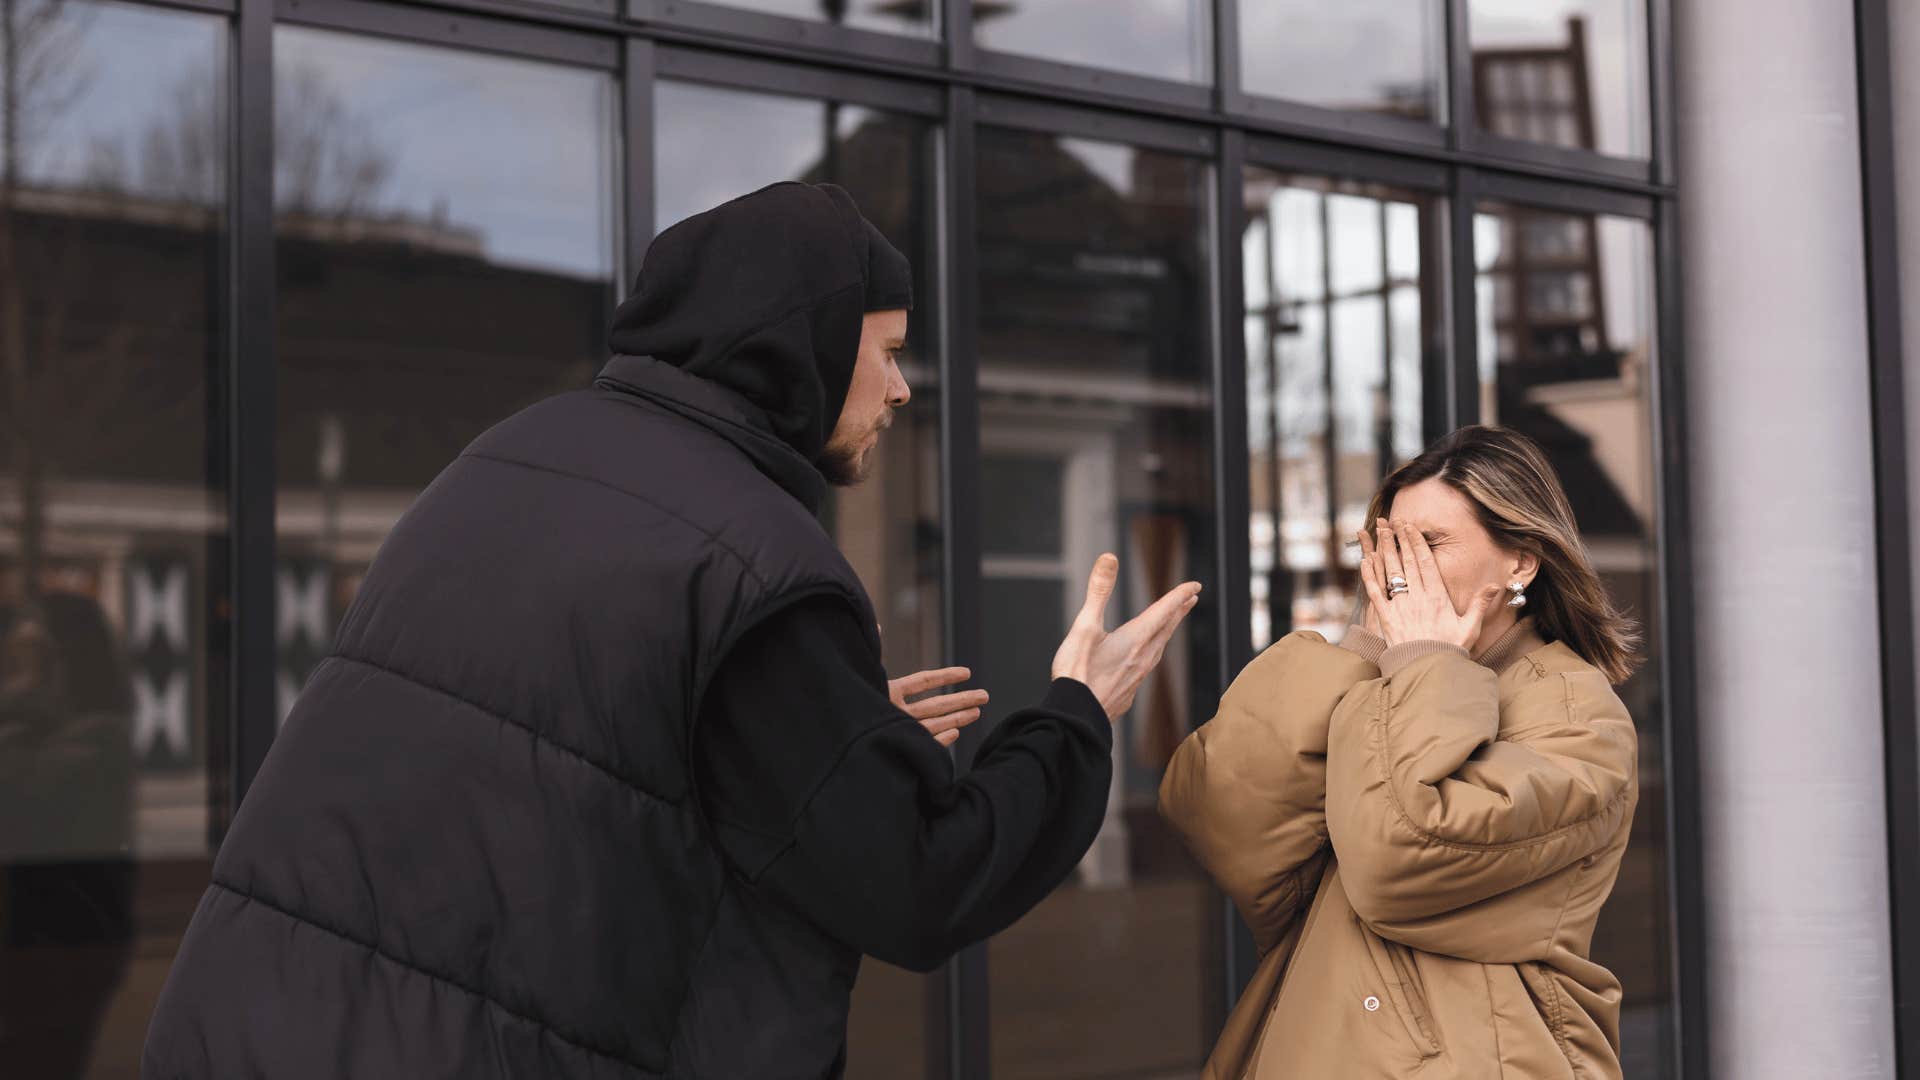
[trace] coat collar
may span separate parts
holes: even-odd
[[[707,428],[737,447],[752,460],[757,468],[814,513],[818,512],[826,493],[826,481],[818,469],[774,434],[767,416],[739,393],[651,357],[615,355],[595,378],[598,387],[638,396]]]
[[[1516,660],[1547,644],[1538,632],[1531,618],[1521,617],[1507,632],[1472,657],[1476,662],[1496,672],[1500,672]]]

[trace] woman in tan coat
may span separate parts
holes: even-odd
[[[1588,955],[1596,917],[1616,878],[1637,797],[1635,727],[1613,689],[1636,665],[1634,627],[1607,601],[1553,470],[1534,443],[1509,430],[1476,426],[1457,431],[1387,478],[1370,511],[1377,528],[1361,534],[1364,619],[1335,647],[1313,632],[1292,633],[1257,658],[1224,694],[1218,715],[1181,745],[1162,783],[1160,808],[1251,926],[1261,962],[1207,1065],[1208,1080],[1394,1078],[1618,1078],[1619,982]]]

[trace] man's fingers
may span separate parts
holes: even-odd
[[[903,697],[909,697],[942,687],[956,685],[968,680],[973,676],[969,668],[957,666],[947,668],[913,673],[892,681],[891,686]]]
[[[1117,557],[1110,553],[1099,555],[1090,574],[1085,602],[1077,618],[1098,628],[1104,628],[1105,610],[1116,585],[1119,563]]]
[[[969,708],[919,720],[920,724],[931,733],[937,735],[965,727],[979,719],[982,714],[979,708]]]
[[[935,734],[935,739],[941,746],[951,748],[958,740],[960,732],[956,729]]]
[[[1197,601],[1203,586],[1196,582],[1186,582],[1167,593],[1129,622],[1128,626],[1150,637],[1171,633],[1173,629]]]
[[[917,719],[925,719],[970,709],[977,709],[987,704],[990,695],[984,690],[970,690],[952,694],[938,695],[911,703],[906,711]]]

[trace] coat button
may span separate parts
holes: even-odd
[[[1364,1008],[1370,1012],[1376,1012],[1380,1007],[1381,1003],[1377,996],[1368,995],[1363,1002]]]

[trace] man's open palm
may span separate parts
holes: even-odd
[[[1097,559],[1090,576],[1086,599],[1054,658],[1052,673],[1055,678],[1073,678],[1088,686],[1113,721],[1128,711],[1143,680],[1156,668],[1173,633],[1197,603],[1202,585],[1192,581],[1180,584],[1126,624],[1111,632],[1104,630],[1106,609],[1118,579],[1119,561],[1113,554],[1103,554]]]

